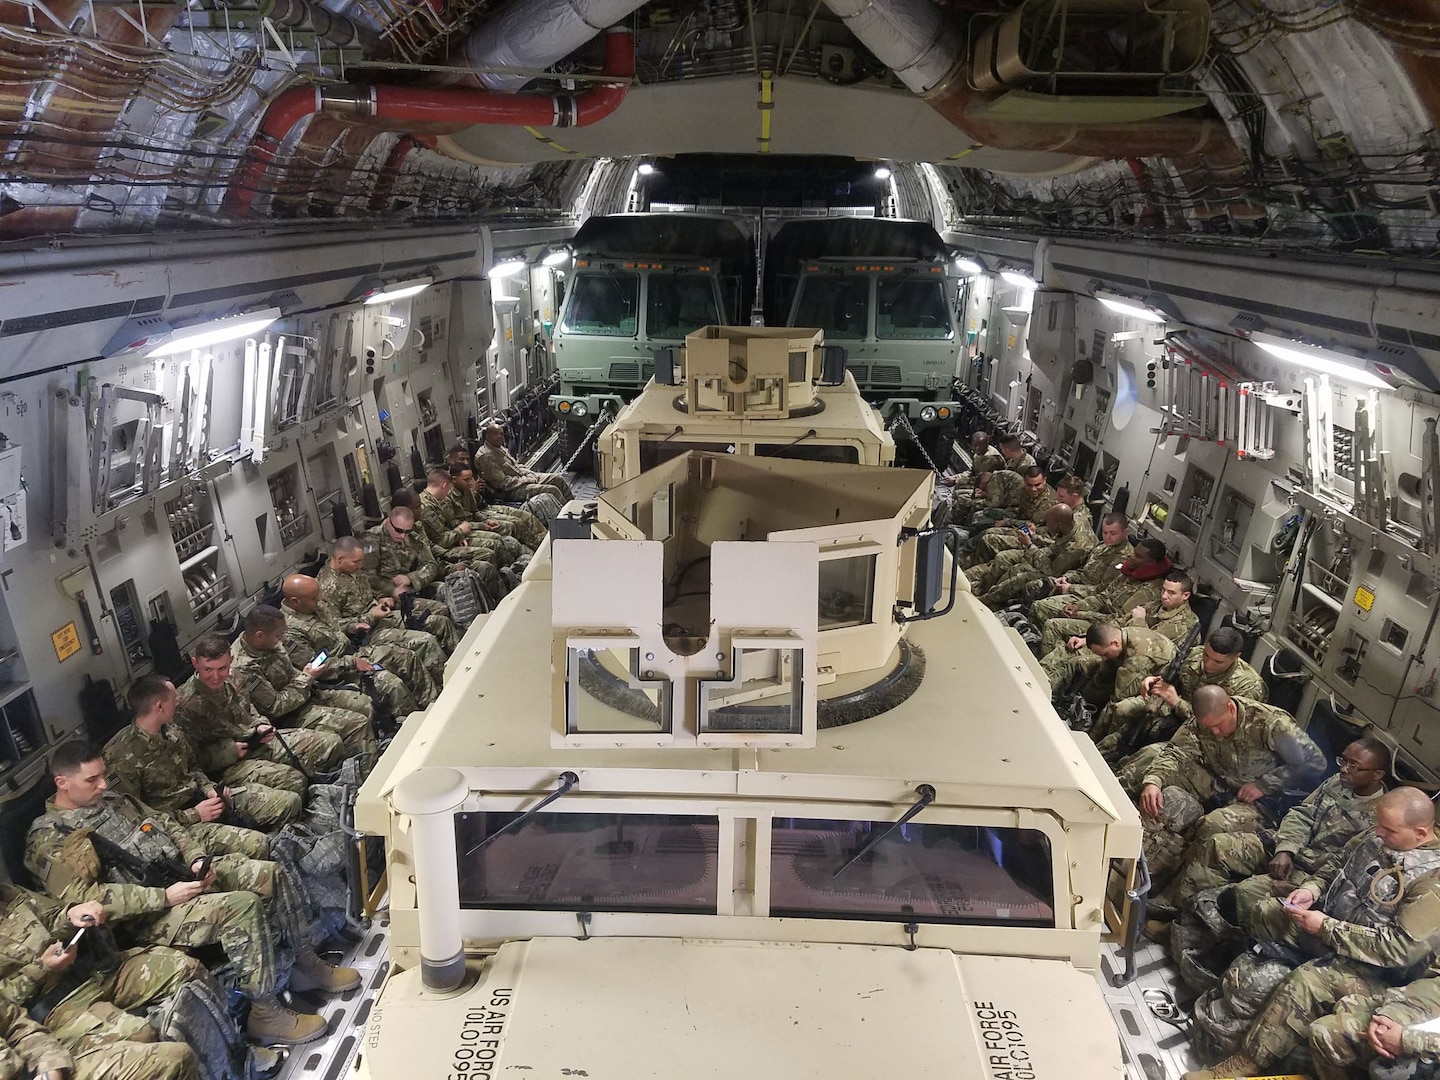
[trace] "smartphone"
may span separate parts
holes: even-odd
[[[1293,911],[1305,910],[1287,899],[1281,901],[1282,905],[1286,910]]]
[[[74,949],[88,928],[83,926],[77,929],[74,935],[64,947],[67,952]]]
[[[372,669],[375,671],[382,671],[386,670],[381,664],[377,663],[372,663]]]
[[[204,879],[209,871],[213,860],[213,856],[207,854],[202,856],[199,861],[199,865],[198,869],[194,871],[195,877],[194,879],[198,881]]]
[[[312,660],[310,666],[318,666],[324,664],[328,658],[328,651],[321,650]]]

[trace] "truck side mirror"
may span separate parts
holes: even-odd
[[[670,347],[653,350],[653,376],[656,383],[660,385],[677,385],[677,374],[674,349]]]
[[[842,346],[830,345],[823,345],[821,349],[821,373],[819,381],[820,385],[829,386],[837,386],[843,384],[848,357],[846,349]]]
[[[947,528],[933,528],[909,534],[916,544],[915,575],[910,614],[901,613],[898,604],[894,615],[899,623],[903,623],[943,616],[953,608],[957,595],[959,563],[957,558],[951,562],[950,585],[950,597],[943,607],[939,606],[945,584],[946,536],[954,530]]]

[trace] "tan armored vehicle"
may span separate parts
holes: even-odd
[[[860,1077],[1119,1078],[1120,1044],[1096,980],[1109,860],[1135,858],[1141,841],[1137,815],[1088,741],[1071,735],[1049,706],[1048,684],[1025,648],[974,599],[927,520],[932,480],[926,472],[742,453],[742,447],[784,445],[764,424],[794,425],[792,389],[818,381],[823,364],[818,338],[724,331],[746,369],[648,388],[642,398],[687,396],[686,441],[732,433],[718,454],[692,448],[612,487],[542,550],[521,584],[473,634],[439,701],[407,723],[360,793],[358,824],[388,842],[391,968],[362,1039],[360,1073],[378,1080],[424,1077]],[[630,454],[635,427],[618,428],[609,461]],[[764,357],[776,340],[786,343],[783,371]],[[866,422],[851,436],[862,446],[875,434]]]

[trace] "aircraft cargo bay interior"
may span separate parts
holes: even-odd
[[[1428,0],[328,0],[11,0],[0,22],[0,1080],[409,1080],[413,1077],[820,1078],[1436,1080],[1440,1065],[1440,273],[1440,1]]]

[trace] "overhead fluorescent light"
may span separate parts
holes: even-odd
[[[1128,317],[1155,324],[1162,324],[1167,321],[1166,316],[1138,301],[1124,295],[1101,290],[1095,292],[1095,298],[1108,309]]]
[[[366,294],[363,299],[364,305],[375,305],[411,297],[430,287],[433,282],[429,276],[397,282]]]
[[[640,176],[648,176],[654,173],[656,170],[654,165],[649,162],[638,164],[636,171]]]
[[[495,281],[516,275],[525,269],[526,265],[525,260],[510,260],[493,266],[488,273],[491,280]]]
[[[889,180],[893,174],[891,168],[887,166],[881,165],[874,170],[874,176],[877,180],[884,181]]]
[[[967,276],[976,276],[986,272],[985,266],[975,258],[963,256],[956,258],[954,265],[957,272]]]
[[[1006,269],[1001,271],[1000,275],[1004,281],[1016,286],[1033,290],[1038,288],[1038,283],[1029,275],[1018,270]]]
[[[1393,385],[1366,368],[1364,359],[1258,330],[1250,335],[1250,340],[1269,354],[1283,361],[1366,387],[1390,389]]]
[[[146,353],[147,358],[161,357],[220,344],[248,337],[265,329],[278,319],[282,314],[279,308],[268,308],[260,311],[238,314],[179,329],[166,341]]]
[[[545,256],[542,262],[545,267],[558,267],[570,261],[571,257],[571,253],[565,249],[560,249]]]

